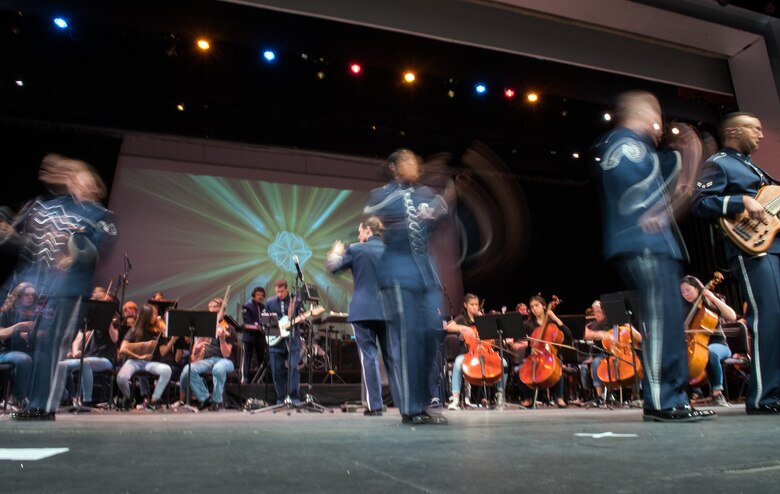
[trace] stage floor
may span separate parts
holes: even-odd
[[[746,416],[743,405],[716,409],[720,416],[712,421],[684,424],[643,423],[640,409],[569,409],[444,411],[450,426],[403,426],[396,408],[376,418],[334,409],[334,413],[249,413],[235,410],[194,413],[182,411],[86,414],[80,415],[58,414],[55,422],[23,423],[0,417],[0,455],[19,455],[17,448],[68,448],[65,452],[44,459],[0,461],[2,492],[110,493],[117,492],[319,492],[570,492],[773,492],[780,481],[780,417]]]

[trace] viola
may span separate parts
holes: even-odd
[[[473,385],[491,385],[496,383],[501,379],[502,372],[500,355],[493,348],[494,340],[479,340],[476,328],[472,325],[472,332],[464,334],[464,341],[468,350],[464,358],[462,366],[462,370],[464,378],[467,382]]]
[[[690,383],[694,385],[701,381],[706,375],[706,368],[709,357],[709,350],[708,346],[710,337],[718,327],[719,315],[707,308],[704,303],[704,290],[711,290],[723,281],[723,275],[719,272],[714,272],[713,277],[701,291],[690,312],[686,318],[686,344],[688,352],[689,372]]]
[[[557,296],[553,295],[547,311],[541,324],[535,328],[530,337],[530,354],[523,363],[519,372],[520,380],[532,389],[546,389],[554,385],[560,380],[562,373],[562,365],[558,356],[557,346],[563,342],[564,336],[559,327],[553,323],[548,323],[549,314],[561,301]]]
[[[607,352],[611,354],[602,359],[597,369],[597,375],[607,388],[614,389],[630,386],[636,377],[640,381],[643,377],[643,369],[641,361],[635,354],[633,349],[632,340],[635,344],[642,340],[636,329],[627,324],[615,327],[602,339],[602,345]]]

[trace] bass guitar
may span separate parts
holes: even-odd
[[[751,219],[746,210],[734,216],[720,218],[720,226],[726,234],[740,249],[751,255],[757,255],[766,252],[771,245],[780,228],[780,220],[777,215],[780,211],[780,186],[768,185],[760,189],[755,198],[763,206],[766,213],[763,220]]]
[[[321,306],[317,305],[297,316],[292,321],[286,315],[278,320],[279,331],[279,335],[270,335],[266,336],[267,342],[269,346],[275,346],[277,345],[286,338],[290,336],[290,329],[293,325],[301,323],[310,317],[315,317],[325,312],[325,308]]]

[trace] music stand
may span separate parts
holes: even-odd
[[[86,330],[93,329],[93,339],[96,331],[107,332],[109,329],[118,308],[118,301],[103,301],[88,299],[81,302],[80,315],[79,319],[83,321],[83,335],[81,345],[81,351],[79,367],[79,378],[77,382],[76,393],[77,399],[83,391],[81,384],[83,377],[83,371],[86,346]],[[74,414],[88,412],[92,410],[91,408],[74,405],[68,410]]]
[[[638,292],[633,290],[628,290],[602,294],[600,297],[601,304],[608,321],[619,326],[627,324],[641,332],[642,336],[646,336],[642,322],[640,298]],[[640,388],[637,373],[636,352],[632,352],[633,359],[630,363],[634,368],[634,383],[637,396]],[[629,331],[631,349],[636,349],[633,331]],[[622,386],[620,389],[622,403]]]
[[[499,345],[499,353],[501,360],[501,376],[497,388],[497,392],[501,394],[501,399],[497,399],[497,408],[502,411],[505,407],[504,396],[504,361],[503,340],[506,338],[525,338],[526,334],[525,324],[525,320],[521,313],[514,312],[503,314],[493,314],[475,317],[474,319],[479,338],[487,340],[494,339],[498,341]]]
[[[187,365],[189,368],[185,404],[181,408],[197,412],[200,410],[195,409],[190,405],[191,373],[191,369],[192,359],[195,337],[209,337],[214,338],[217,324],[217,313],[208,311],[170,310],[166,316],[166,326],[168,336],[186,337],[190,337],[190,357]]]
[[[319,302],[321,297],[316,286],[312,284],[305,283],[302,287],[302,298],[303,302]]]

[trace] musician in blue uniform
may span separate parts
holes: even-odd
[[[746,410],[749,414],[780,414],[780,241],[775,239],[764,254],[752,255],[743,251],[728,239],[724,243],[725,253],[732,271],[738,279],[743,297],[748,302],[747,323],[752,333],[752,370],[747,393]],[[697,193],[693,213],[702,217],[715,218],[746,212],[753,220],[762,220],[767,213],[762,204],[754,198],[761,187],[777,183],[751,160],[750,154],[757,150],[763,136],[760,120],[750,113],[733,113],[725,117],[719,128],[719,136],[724,148],[708,159],[697,183]]]
[[[684,320],[682,302],[679,296],[678,281],[682,275],[683,245],[676,226],[671,203],[674,181],[682,166],[682,156],[676,151],[657,151],[662,133],[661,106],[652,94],[640,90],[620,94],[616,108],[616,127],[598,142],[592,169],[592,176],[601,200],[605,258],[615,264],[624,282],[640,295],[640,313],[646,326],[643,354],[645,373],[643,382],[644,420],[677,422],[698,420],[712,416],[712,412],[695,410],[690,405],[686,391],[688,366],[684,335],[681,330]],[[702,146],[691,129],[684,129],[678,145],[686,154],[686,163],[699,161]]]
[[[280,339],[272,338],[269,342],[269,355],[273,380],[277,398],[276,404],[282,404],[288,396],[293,405],[300,402],[300,374],[298,366],[301,350],[301,342],[299,324],[294,324],[289,328],[290,336]],[[290,295],[287,280],[281,279],[274,283],[275,296],[268,299],[265,306],[265,311],[277,315],[280,320],[287,315],[291,322],[302,310],[303,305],[301,300],[295,299]],[[294,307],[290,309],[293,299]],[[288,370],[288,357],[290,365]]]
[[[247,383],[250,370],[250,366],[253,353],[255,356],[260,367],[265,361],[265,349],[266,343],[264,335],[260,332],[261,324],[260,314],[264,309],[264,301],[266,294],[264,287],[258,287],[253,288],[252,295],[252,299],[245,304],[242,309],[242,313],[243,323],[251,328],[245,327],[242,336],[241,377],[242,383]]]
[[[377,272],[385,247],[381,237],[385,225],[375,216],[370,216],[362,220],[358,228],[358,242],[346,247],[340,241],[336,241],[327,256],[327,269],[334,274],[351,268],[354,282],[354,289],[347,321],[352,324],[356,342],[360,352],[362,375],[368,407],[364,415],[381,415],[383,407],[382,390],[379,366],[379,347],[381,350],[394,401],[398,399],[391,371],[394,361],[388,342],[386,328],[377,279]]]
[[[443,330],[443,324],[439,314],[442,303],[441,283],[428,245],[436,221],[448,212],[445,200],[432,189],[418,183],[421,171],[421,160],[409,149],[399,149],[388,156],[388,168],[394,178],[387,184],[370,192],[363,214],[379,216],[386,228],[384,239],[386,247],[379,266],[378,278],[390,339],[390,354],[397,358],[393,367],[393,377],[398,385],[399,403],[403,424],[446,424],[446,419],[439,415],[432,415],[425,411],[430,399],[429,377],[435,362],[438,338]]]
[[[20,261],[11,279],[30,282],[38,289],[40,296],[46,297],[46,306],[41,310],[32,335],[34,364],[28,408],[10,416],[15,420],[53,420],[61,397],[52,392],[53,384],[59,381],[61,372],[56,363],[64,357],[76,332],[82,298],[87,299],[91,292],[93,274],[99,251],[104,244],[115,237],[116,230],[111,213],[98,202],[106,195],[106,187],[94,170],[86,163],[56,155],[46,155],[39,170],[39,178],[50,192],[33,200],[20,213],[14,224],[0,224],[0,242],[17,248],[20,255]]]

